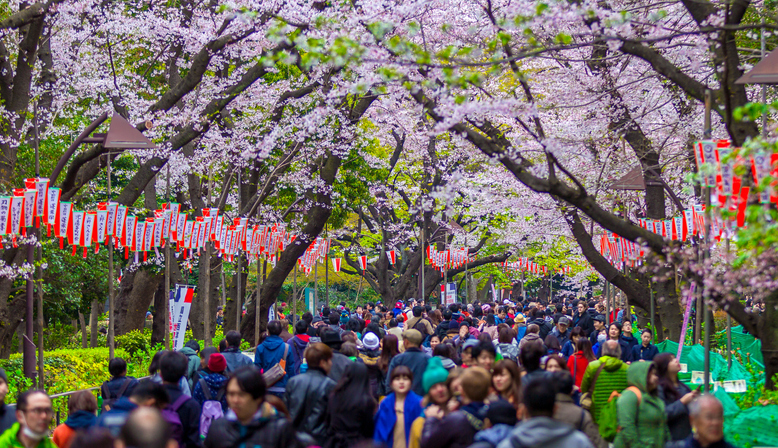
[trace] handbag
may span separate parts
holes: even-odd
[[[592,380],[591,386],[587,392],[581,394],[580,399],[580,404],[583,409],[590,410],[592,406],[593,402],[593,394],[598,377],[605,365],[603,362],[599,367],[594,376]]]
[[[283,379],[286,374],[286,359],[288,352],[289,348],[289,344],[284,344],[284,353],[282,357],[279,362],[262,374],[267,386],[267,387],[271,387],[282,379]]]

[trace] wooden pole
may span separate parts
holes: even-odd
[[[109,354],[109,359],[113,359],[115,352],[115,313],[114,288],[113,281],[114,283],[113,248],[113,241],[109,239],[108,248],[108,257],[109,273],[108,278],[109,300],[109,328],[108,332]],[[107,177],[108,203],[110,204],[112,194],[111,189],[111,165],[110,150],[107,159]]]
[[[165,258],[165,269],[163,310],[154,310],[158,313],[162,312],[162,315],[164,319],[164,343],[166,351],[170,349],[170,318],[169,314],[170,292],[170,265],[172,262],[170,249],[172,241],[168,236],[168,240],[166,241],[164,254]],[[166,166],[166,199],[169,205],[170,201],[170,169],[169,162]],[[171,215],[171,226],[172,224],[172,217]]]
[[[42,268],[36,267],[37,282],[38,333],[38,388],[45,391],[44,364],[44,335],[43,337],[44,325],[43,307]],[[34,114],[33,118],[35,142],[35,177],[39,179],[40,175],[39,133],[37,119],[37,101],[34,105]],[[37,260],[42,260],[42,246],[37,247]],[[42,232],[38,231],[35,234],[37,238],[40,238]]]

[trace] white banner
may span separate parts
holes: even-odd
[[[185,333],[190,312],[195,287],[186,285],[176,285],[175,292],[171,291],[170,306],[171,325],[170,329],[171,337],[174,343],[173,349],[177,351],[182,349],[184,346]]]

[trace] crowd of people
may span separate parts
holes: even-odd
[[[219,347],[202,348],[192,340],[181,350],[156,352],[149,368],[150,378],[139,381],[127,375],[126,361],[116,357],[109,362],[110,379],[101,386],[102,409],[91,391],[80,391],[68,397],[68,419],[50,432],[53,415],[52,400],[41,390],[27,390],[18,397],[15,407],[4,405],[8,387],[4,371],[0,375],[0,447],[90,447],[183,448],[320,447],[463,448],[559,447],[724,448],[732,446],[723,439],[723,407],[715,397],[692,390],[678,379],[680,364],[672,354],[658,352],[650,329],[642,329],[639,339],[633,336],[632,318],[622,322],[623,312],[606,318],[598,301],[576,300],[551,304],[506,302],[432,307],[413,299],[387,307],[379,303],[347,308],[344,303],[295,320],[270,320],[252,359],[240,351],[241,334],[230,330]]]

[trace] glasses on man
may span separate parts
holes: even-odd
[[[24,410],[23,412],[29,413],[37,415],[53,415],[53,408],[49,407],[47,408],[32,408]]]

